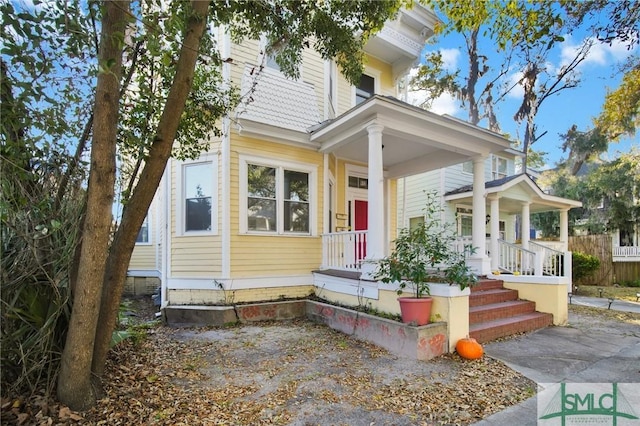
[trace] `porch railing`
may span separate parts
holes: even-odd
[[[498,240],[499,244],[499,268],[503,271],[510,273],[517,273],[521,275],[535,275],[535,270],[534,266],[535,264],[536,253],[532,251],[524,249],[521,247],[507,242],[503,240]]]
[[[541,267],[543,275],[558,276],[564,276],[565,257],[565,253],[551,248],[547,246],[530,241],[529,246],[530,250],[536,253],[537,261],[542,263]]]
[[[349,271],[360,270],[363,262],[366,256],[367,231],[350,231],[336,233],[322,234],[323,252],[323,256],[322,269],[328,269],[345,270]]]
[[[613,256],[616,257],[640,257],[640,247],[636,246],[624,246],[622,247],[613,247]]]

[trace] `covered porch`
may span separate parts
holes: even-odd
[[[492,153],[500,152],[509,148],[509,141],[497,134],[448,116],[441,116],[410,105],[391,97],[375,95],[338,118],[320,124],[312,129],[310,141],[319,145],[319,151],[356,165],[366,166],[366,206],[367,228],[358,230],[352,229],[341,232],[330,232],[323,234],[323,258],[320,269],[359,272],[363,280],[371,280],[375,267],[375,262],[388,254],[396,229],[391,217],[392,206],[395,198],[389,182],[399,178],[438,169],[467,161],[473,161],[473,191],[472,200],[474,229],[478,230],[473,236],[471,243],[478,250],[467,260],[479,275],[487,275],[491,270],[487,254],[484,227],[486,212],[484,193],[485,159]]]
[[[485,232],[487,239],[486,253],[490,260],[491,270],[493,274],[504,273],[525,276],[545,276],[571,278],[571,254],[568,250],[568,212],[571,208],[580,207],[581,202],[550,195],[543,192],[529,175],[520,174],[485,183],[486,207],[487,211]],[[557,211],[559,215],[560,235],[558,241],[538,241],[531,237],[530,215],[535,212]],[[473,187],[463,187],[445,194],[444,200],[451,204],[467,204],[473,199]],[[500,230],[500,221],[506,217],[518,216],[519,221],[518,238],[505,239]]]

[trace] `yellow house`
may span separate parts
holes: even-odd
[[[372,280],[374,261],[387,255],[398,228],[398,179],[467,162],[473,162],[473,182],[469,203],[473,208],[473,222],[485,224],[486,209],[484,193],[485,160],[493,154],[510,151],[508,139],[458,119],[426,111],[404,102],[398,85],[420,58],[421,51],[437,20],[433,12],[418,4],[403,11],[366,45],[366,67],[358,85],[352,86],[342,77],[335,64],[311,50],[304,51],[299,80],[285,77],[265,53],[264,41],[257,40],[234,44],[222,27],[218,32],[223,57],[234,59],[223,64],[223,72],[229,83],[240,86],[243,100],[234,115],[224,118],[222,137],[210,140],[208,149],[195,161],[170,160],[147,218],[145,235],[140,236],[129,267],[130,280],[143,280],[150,285],[160,282],[162,307],[179,306],[183,307],[304,297],[314,293],[326,299],[354,305],[366,299],[368,304],[382,311],[398,312],[394,288]],[[468,334],[469,322],[458,317],[468,315],[468,291],[460,300],[452,299],[435,307],[436,313],[452,323],[460,322],[450,339]],[[491,273],[485,249],[485,234],[473,237],[473,245],[482,248],[469,262],[481,275]]]

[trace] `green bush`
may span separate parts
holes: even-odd
[[[600,260],[595,256],[579,252],[573,252],[572,259],[572,276],[573,280],[579,280],[583,278],[591,275],[599,268],[600,264]]]

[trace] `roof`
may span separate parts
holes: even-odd
[[[487,196],[491,195],[493,197],[498,196],[500,200],[500,207],[501,211],[506,211],[517,212],[521,210],[523,203],[530,203],[530,212],[537,212],[564,209],[569,209],[582,206],[582,203],[578,201],[547,194],[540,188],[532,177],[527,174],[522,173],[491,181],[485,183],[485,188]],[[473,185],[467,185],[445,193],[445,201],[469,202],[472,198],[473,194]]]
[[[491,181],[485,182],[485,189],[493,188],[498,187],[515,179],[523,175],[521,174],[517,174],[515,175],[509,176],[499,179]],[[467,192],[472,192],[473,188],[473,185],[466,185],[447,192],[446,191],[445,196],[464,193]],[[533,183],[537,186],[537,185],[531,176],[527,175],[526,176],[531,179]]]
[[[290,130],[306,133],[308,128],[320,122],[321,118],[317,104],[316,94],[313,85],[302,81],[294,80],[288,78],[278,71],[265,67],[258,71],[258,66],[247,64],[244,70],[241,89],[241,94],[247,99],[238,106],[237,115],[240,120],[247,120],[270,125]]]

